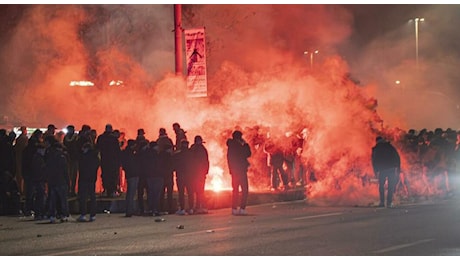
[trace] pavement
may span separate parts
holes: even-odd
[[[300,200],[306,199],[305,190],[302,186],[296,188],[292,188],[285,191],[249,191],[247,206],[269,203]],[[209,210],[227,208],[231,208],[231,204],[232,190],[223,190],[219,191],[205,190],[205,196],[207,208]],[[111,198],[98,194],[97,199],[98,213],[104,212],[107,213],[124,213],[126,204],[125,198],[125,194],[122,192],[120,196]],[[78,214],[79,204],[77,197],[69,198],[69,205],[70,213],[74,215]],[[177,204],[178,195],[176,191],[173,194],[174,204]],[[169,210],[175,212],[177,208]],[[187,197],[185,197],[186,205],[187,203]]]
[[[268,190],[264,191],[253,191],[249,190],[248,200],[247,205],[250,206],[268,203],[282,202],[300,200],[306,200],[306,191],[304,187],[295,187],[285,191],[281,190],[272,191]],[[100,193],[96,193],[97,205],[97,213],[125,213],[126,205],[126,201],[125,192],[116,197],[107,197]],[[226,190],[214,191],[212,190],[205,190],[205,204],[207,209],[211,210],[227,208],[231,208],[232,200],[232,190]],[[70,215],[79,215],[79,202],[78,197],[71,197],[68,199]],[[178,205],[178,194],[176,189],[173,193],[173,197],[174,205]],[[25,199],[23,196],[20,202],[21,209],[24,209]],[[165,209],[165,212],[175,212],[179,209],[177,207],[172,209]],[[144,198],[144,208],[148,209],[146,196]],[[135,198],[135,210],[137,210],[137,195]],[[185,195],[185,201],[187,206],[187,195]],[[10,208],[9,212],[14,212],[16,211]],[[15,215],[15,213],[7,214],[8,215]],[[166,198],[164,205],[167,205]],[[88,210],[89,208],[89,201],[88,203]]]

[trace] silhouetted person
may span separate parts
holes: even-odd
[[[242,132],[237,130],[232,133],[232,138],[227,140],[227,160],[229,169],[232,179],[232,215],[246,215],[246,208],[248,196],[248,180],[247,173],[249,165],[248,159],[251,155],[251,151],[249,146],[242,137]],[[241,198],[239,197],[240,187],[241,189]]]
[[[26,192],[25,215],[30,216],[33,209],[35,220],[40,220],[44,219],[45,215],[46,188],[46,165],[44,155],[45,157],[46,148],[44,144],[38,143],[34,154],[32,158],[30,171],[30,175],[27,175],[26,188]]]
[[[69,215],[70,217],[68,202],[68,196],[69,178],[67,161],[67,157],[64,152],[64,148],[61,143],[56,141],[47,148],[46,159],[46,180],[48,185],[49,201],[50,199],[49,206],[50,222],[53,223],[56,221],[56,215],[59,210],[62,215],[61,221],[68,221]],[[57,203],[59,203],[59,207],[57,207]]]
[[[386,206],[390,208],[393,207],[393,196],[395,189],[397,183],[399,179],[400,167],[400,157],[398,152],[394,146],[388,141],[386,141],[383,137],[379,136],[376,139],[376,145],[372,149],[372,164],[375,175],[378,177],[379,183],[379,198],[380,200],[379,207],[385,207],[385,182],[388,182],[387,194],[386,199]]]
[[[78,192],[80,212],[80,216],[77,220],[81,222],[87,221],[86,216],[88,212],[87,207],[88,197],[89,199],[89,214],[90,216],[89,221],[95,221],[96,217],[97,206],[96,195],[96,185],[98,169],[100,165],[100,161],[98,152],[93,145],[89,141],[83,145],[79,159],[79,175],[78,184],[79,192]]]
[[[108,197],[114,197],[118,196],[117,189],[117,184],[119,179],[120,161],[120,156],[121,152],[119,144],[117,137],[113,133],[113,129],[111,124],[107,124],[104,133],[98,136],[96,143],[100,153],[101,163],[101,167],[102,175],[101,173],[103,187],[106,192]]]
[[[186,131],[183,129],[182,129],[178,122],[174,123],[173,124],[172,126],[176,136],[176,138],[174,146],[174,150],[176,150],[180,149],[182,139],[183,140],[189,141],[187,140]]]
[[[173,154],[172,160],[173,162],[173,168],[176,174],[176,183],[178,191],[178,196],[179,208],[176,212],[177,215],[186,215],[185,197],[185,193],[187,193],[188,203],[188,213],[193,215],[193,210],[195,206],[194,202],[195,202],[194,196],[193,185],[192,186],[193,181],[190,167],[191,161],[189,149],[189,142],[186,140],[182,140],[179,148]]]
[[[208,173],[209,169],[209,162],[208,153],[207,149],[203,146],[203,140],[201,136],[197,135],[194,139],[194,144],[191,145],[190,150],[190,168],[193,180],[194,185],[194,189],[196,196],[196,214],[204,214],[209,213],[206,206],[205,191],[205,187],[206,177]]]
[[[23,152],[28,143],[27,128],[26,126],[21,126],[20,128],[21,134],[16,138],[14,146],[14,151],[16,159],[16,179],[19,186],[19,189],[22,195],[24,192],[24,184],[22,174],[22,160]]]
[[[69,196],[74,197],[76,196],[76,185],[79,167],[78,160],[79,160],[80,150],[81,149],[79,141],[79,136],[75,131],[75,127],[72,125],[67,125],[67,132],[64,137],[63,142],[69,156],[69,160],[68,162],[69,166],[70,184]]]
[[[132,139],[128,139],[126,148],[122,151],[121,160],[123,169],[125,173],[125,177],[127,182],[126,201],[125,217],[131,217],[135,213],[134,200],[135,194],[136,196],[139,180],[139,167],[137,158],[136,147],[136,141]]]
[[[158,170],[164,177],[163,188],[160,201],[161,205],[161,209],[169,212],[170,213],[175,213],[175,208],[173,204],[174,173],[173,172],[172,160],[172,156],[174,144],[171,138],[167,134],[165,128],[159,128],[159,136],[156,142],[158,151],[159,158],[158,163]],[[165,196],[166,195],[167,206],[163,204]]]

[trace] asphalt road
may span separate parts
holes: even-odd
[[[99,214],[95,222],[82,223],[73,221],[65,223],[53,224],[21,220],[17,217],[5,216],[0,217],[0,255],[11,256],[60,255],[109,256],[113,255],[130,256],[238,256],[242,255],[257,256],[370,256],[380,255],[403,256],[409,255],[418,256],[460,255],[460,199],[455,196],[449,199],[402,205],[394,209],[367,207],[319,207],[309,206],[307,201],[297,201],[272,203],[248,207],[249,216],[232,216],[230,209],[211,210],[209,214],[188,216],[166,215],[159,217],[139,217],[126,218],[121,214]]]

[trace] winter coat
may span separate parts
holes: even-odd
[[[395,147],[391,143],[387,142],[378,142],[372,149],[372,165],[375,173],[383,171],[388,169],[395,168],[400,169],[400,157]]]
[[[190,168],[193,175],[194,176],[205,176],[208,174],[209,168],[209,161],[207,149],[201,144],[193,144],[190,148]]]
[[[237,173],[246,174],[249,166],[248,158],[251,156],[251,151],[249,146],[246,142],[234,139],[228,139],[226,143],[228,148],[227,153],[227,162],[230,170],[230,174]]]
[[[100,165],[100,160],[98,152],[96,149],[92,148],[93,149],[90,149],[86,152],[81,152],[79,158],[79,182],[86,183],[95,183],[97,179],[97,175],[98,169]]]

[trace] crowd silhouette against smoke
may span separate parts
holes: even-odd
[[[311,203],[363,205],[377,201],[379,191],[370,180],[374,176],[370,162],[370,154],[377,135],[383,135],[393,141],[411,126],[405,114],[393,109],[390,95],[383,98],[388,109],[382,108],[377,94],[385,95],[385,90],[374,80],[358,82],[350,72],[349,57],[342,57],[336,50],[352,33],[353,16],[345,7],[337,5],[184,5],[182,27],[187,28],[205,27],[207,39],[208,98],[187,98],[184,79],[174,73],[174,22],[172,5],[33,5],[25,7],[2,49],[3,84],[10,86],[0,93],[8,99],[3,99],[2,110],[8,111],[11,119],[31,127],[43,127],[50,123],[63,128],[71,123],[78,128],[85,123],[102,133],[106,122],[126,133],[127,137],[135,138],[137,128],[144,128],[148,139],[157,139],[159,128],[164,127],[173,135],[171,124],[178,121],[190,136],[202,135],[209,151],[211,168],[207,183],[210,188],[213,182],[222,181],[225,187],[231,187],[225,161],[225,141],[234,129],[242,130],[244,139],[251,143],[254,155],[251,159],[250,178],[250,189],[254,191],[266,189],[269,184],[265,158],[263,154],[263,142],[269,140],[279,147],[291,146],[289,137],[303,136],[302,159],[315,174],[316,182],[308,190]],[[303,52],[311,46],[321,46],[321,53],[316,56],[312,67]],[[69,82],[90,80],[96,85],[89,87],[69,86]],[[458,126],[425,122],[425,126],[415,125],[416,129]],[[112,79],[124,82],[121,86],[109,86]],[[413,64],[404,67],[408,78]],[[412,167],[404,160],[403,171]],[[421,177],[422,170],[410,172]],[[443,114],[452,122],[452,114]],[[415,190],[419,182],[414,182],[411,188]],[[371,50],[367,48],[362,51],[368,55]],[[361,70],[363,74],[376,72]]]

